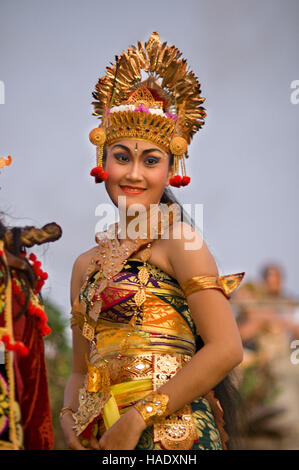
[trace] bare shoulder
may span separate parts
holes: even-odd
[[[96,253],[98,248],[98,245],[97,245],[82,253],[76,258],[75,262],[77,262],[77,260],[82,263],[85,261],[87,261],[91,260],[93,256],[95,256]]]
[[[217,266],[213,256],[202,236],[197,230],[185,222],[180,222],[170,229],[169,237],[165,246],[168,260],[172,267],[178,282],[184,282],[193,276],[206,275],[216,276],[219,274]]]
[[[74,262],[73,269],[78,270],[84,270],[85,266],[88,267],[89,264],[94,256],[95,256],[97,248],[99,248],[96,246],[78,255]]]

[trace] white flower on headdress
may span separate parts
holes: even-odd
[[[164,116],[164,114],[162,110],[160,109],[153,108],[149,108],[149,111],[151,114]]]
[[[122,112],[131,111],[135,111],[136,109],[139,111],[137,107],[135,105],[131,104],[129,105],[123,105],[115,106],[110,109],[110,113]],[[163,112],[164,111],[158,108],[147,108],[149,113],[154,115],[158,115],[162,116],[169,117],[168,115]]]

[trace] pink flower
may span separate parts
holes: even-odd
[[[178,119],[176,114],[175,113],[171,113],[171,112],[169,113],[165,113],[165,115],[171,119],[176,120]]]
[[[141,105],[139,105],[139,107],[135,109],[135,112],[142,112],[147,113],[149,112],[149,108],[148,107],[144,107],[141,103]]]

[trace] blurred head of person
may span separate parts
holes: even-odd
[[[266,287],[269,293],[273,295],[278,295],[280,294],[282,290],[283,278],[283,271],[281,267],[277,265],[271,264],[265,266],[262,270],[262,277]]]

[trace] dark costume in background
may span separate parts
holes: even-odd
[[[14,450],[23,449],[28,450],[32,449],[47,450],[54,449],[54,440],[49,399],[45,360],[43,337],[52,332],[47,323],[47,319],[39,292],[47,276],[40,268],[40,264],[32,253],[27,260],[25,251],[20,251],[18,257],[10,251],[13,241],[13,232],[7,229],[1,224],[2,232],[0,242],[0,339],[5,348],[0,361],[0,449]],[[23,246],[32,246],[36,243],[43,243],[48,241],[55,240],[61,236],[61,229],[56,223],[47,225],[40,230],[33,228],[23,229]],[[35,281],[33,286],[28,279],[28,270]],[[33,241],[34,235],[41,239]]]

